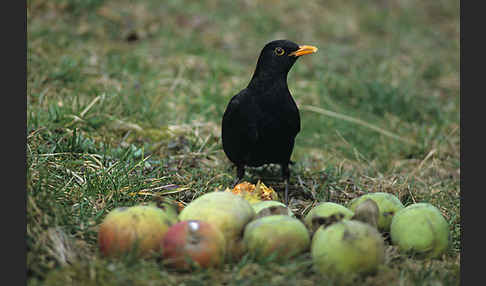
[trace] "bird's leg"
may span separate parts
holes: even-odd
[[[285,205],[288,206],[288,179],[285,179]]]
[[[237,165],[237,176],[234,182],[233,183],[233,188],[241,181],[244,176],[245,172],[245,168],[244,165]]]
[[[286,164],[281,164],[282,176],[284,180],[285,184],[285,203],[288,207],[288,184],[290,176],[289,164],[288,163]]]

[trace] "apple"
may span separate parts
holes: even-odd
[[[446,251],[449,245],[450,239],[449,225],[439,210],[434,206],[428,203],[415,203],[397,212],[393,218],[391,225],[391,239],[393,244],[398,246],[400,251],[417,255],[419,257],[430,258],[434,258],[438,257]]]
[[[375,228],[378,228],[379,212],[379,208],[375,201],[371,199],[366,199],[366,200],[359,204],[358,205],[355,209],[355,213],[352,219],[355,220],[361,221],[369,224]]]
[[[251,222],[245,227],[243,239],[243,243],[247,251],[257,259],[262,259],[266,258],[282,260],[287,259],[304,252],[310,247],[310,236],[304,224],[299,220],[293,217],[286,215],[269,215],[257,219]]]
[[[304,218],[304,222],[307,228],[312,232],[322,225],[325,227],[345,219],[350,219],[355,213],[342,205],[332,202],[323,202],[311,209]]]
[[[153,205],[140,205],[129,207],[120,207],[113,210],[106,216],[100,225],[98,232],[98,244],[101,252],[104,256],[111,257],[117,257],[131,253],[138,257],[146,257],[159,252],[159,244],[160,242],[171,225],[177,222],[177,217]]]
[[[350,210],[355,211],[356,207],[361,203],[368,199],[374,200],[378,207],[379,211],[378,224],[378,230],[381,232],[389,232],[392,219],[395,213],[404,207],[400,200],[394,195],[390,193],[382,192],[375,192],[366,194],[354,199],[349,202],[348,207]]]
[[[242,197],[247,200],[250,204],[254,204],[262,201],[273,200],[277,200],[278,196],[276,192],[272,187],[267,187],[262,181],[258,181],[256,185],[250,183],[245,181],[235,185],[233,189],[227,188],[223,191],[230,192],[237,195]]]
[[[194,220],[180,222],[171,226],[165,235],[161,245],[163,259],[171,266],[179,270],[190,270],[193,263],[203,268],[215,267],[219,266],[223,263],[225,255],[225,238],[221,232],[210,224],[204,221]]]
[[[345,220],[333,224],[325,228],[321,227],[314,234],[311,244],[311,254],[315,270],[330,277],[341,279],[350,279],[357,275],[372,272],[376,270],[380,264],[384,263],[385,251],[384,241],[378,230],[366,223],[353,220]]]
[[[293,213],[289,207],[288,207],[283,203],[279,201],[269,200],[265,200],[267,201],[261,201],[257,203],[252,204],[252,206],[255,211],[257,217],[263,217],[261,216],[280,214],[285,214],[290,216],[295,217],[294,213]]]
[[[207,193],[197,198],[188,204],[179,215],[179,221],[190,220],[198,220],[205,221],[209,223],[220,230],[225,238],[226,244],[226,255],[232,258],[238,258],[243,254],[241,244],[242,235],[246,224],[254,218],[255,212],[248,201],[237,195],[227,192],[216,191],[216,192]]]

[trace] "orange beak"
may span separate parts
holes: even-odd
[[[299,49],[289,54],[289,56],[300,56],[317,52],[318,48],[314,46],[306,45],[302,45],[298,47],[300,48]]]

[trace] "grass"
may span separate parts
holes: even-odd
[[[231,184],[236,173],[223,153],[220,138],[220,121],[229,98],[248,84],[260,49],[270,40],[284,38],[319,47],[318,53],[301,58],[289,74],[289,87],[301,109],[302,129],[297,138],[292,159],[297,162],[292,168],[291,193],[293,210],[300,216],[316,201],[346,202],[364,193],[382,191],[396,194],[405,205],[421,201],[430,202],[439,208],[450,225],[452,242],[445,256],[435,260],[420,260],[390,251],[386,264],[374,275],[362,277],[355,283],[363,285],[459,285],[461,228],[460,221],[460,190],[459,1],[238,1],[179,1],[40,0],[27,2],[27,256],[28,285],[214,285],[327,285],[337,285],[311,270],[308,253],[285,263],[260,263],[249,259],[228,263],[221,269],[176,274],[154,260],[109,260],[100,256],[97,247],[97,226],[108,212],[116,207],[169,200],[187,203],[200,195]],[[277,168],[249,169],[246,179],[253,182],[263,177],[266,184],[282,190]]]

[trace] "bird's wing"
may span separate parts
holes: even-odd
[[[257,119],[256,115],[258,112],[258,108],[248,95],[245,89],[241,91],[231,99],[227,107],[223,116],[223,129],[227,129],[228,133],[236,134],[240,134],[253,143],[258,140]]]
[[[287,106],[287,112],[286,112],[288,116],[285,117],[290,129],[288,130],[293,130],[291,131],[295,132],[294,136],[298,133],[300,132],[301,127],[300,118],[300,114],[297,106],[294,100],[290,94],[290,91],[289,93],[289,99]]]
[[[241,162],[247,160],[248,153],[252,146],[256,144],[258,138],[257,119],[255,115],[258,112],[252,98],[247,93],[246,89],[241,91],[231,99],[224,113],[222,123],[222,137],[223,149],[232,162]]]

